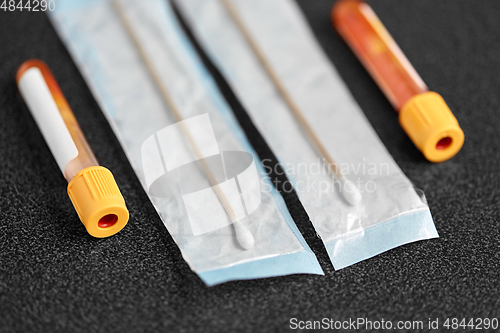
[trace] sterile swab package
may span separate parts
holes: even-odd
[[[198,41],[228,81],[277,157],[324,244],[335,268],[340,269],[406,243],[438,237],[429,209],[424,199],[418,195],[409,181],[387,151],[339,76],[320,48],[295,2],[287,0],[177,0],[176,3]],[[311,143],[311,136],[303,131],[306,122],[340,170],[340,174],[354,183],[361,196],[360,203],[351,205],[341,193],[347,190],[327,166],[332,164]],[[299,111],[301,119],[297,120],[294,104]]]
[[[321,267],[292,220],[282,198],[267,177],[264,166],[252,148],[230,109],[179,27],[168,1],[155,0],[89,1],[59,0],[50,18],[101,106],[154,206],[190,266],[208,286],[232,280],[258,278],[300,273],[323,274]]]

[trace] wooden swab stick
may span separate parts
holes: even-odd
[[[252,49],[269,76],[281,94],[283,98],[299,123],[314,145],[319,153],[323,156],[336,177],[340,181],[341,187],[341,193],[346,201],[352,205],[358,204],[362,199],[361,194],[353,183],[343,175],[341,171],[335,162],[321,142],[307,121],[280,79],[274,70],[257,43],[250,33],[236,9],[230,0],[221,0],[226,9]]]
[[[241,247],[247,250],[253,247],[255,242],[252,233],[242,224],[236,220],[236,215],[225,194],[217,183],[216,179],[208,166],[194,140],[185,126],[182,122],[183,118],[179,110],[176,106],[168,90],[163,83],[161,79],[156,71],[152,62],[146,53],[138,37],[133,30],[130,23],[125,14],[121,4],[117,1],[113,0],[112,4],[120,20],[141,57],[153,80],[167,105],[176,119],[180,123],[183,133],[189,142],[200,164],[212,187],[216,193],[225,210],[233,223],[235,231],[236,237]]]

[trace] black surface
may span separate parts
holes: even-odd
[[[500,317],[499,223],[500,185],[499,177],[500,71],[500,2],[455,0],[437,1],[370,1],[374,9],[430,88],[442,94],[459,121],[466,135],[466,142],[461,152],[450,161],[440,164],[427,163],[400,128],[394,111],[360,64],[331,28],[329,13],[332,0],[299,0],[300,4],[319,40],[388,149],[411,180],[425,192],[441,238],[406,245],[339,271],[335,272],[303,209],[293,194],[285,197],[294,219],[320,260],[326,276],[297,275],[249,281],[238,281],[207,288],[187,266],[142,189],[119,144],[65,48],[43,13],[0,12],[0,332],[29,332],[36,331],[85,332],[162,331],[183,332],[286,331],[291,317],[307,320],[368,318],[372,320],[422,320],[427,323],[428,318],[447,318]],[[40,58],[50,66],[101,163],[113,170],[131,213],[129,225],[116,236],[102,240],[90,238],[80,222],[66,194],[66,183],[35,124],[17,93],[14,78],[17,67],[28,58]],[[260,156],[270,156],[271,152],[249,126],[244,126]]]

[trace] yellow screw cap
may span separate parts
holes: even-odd
[[[129,217],[129,213],[127,209],[122,195],[111,172],[107,169],[101,166],[92,166],[84,169],[77,173],[68,185],[68,194],[82,222],[85,226],[89,234],[95,237],[102,238],[111,236],[119,232],[127,224]]]
[[[399,113],[399,121],[401,125],[416,146],[430,162],[443,162],[453,157],[462,148],[464,141],[464,134],[459,125],[457,120],[442,97],[438,93],[432,92],[426,92],[414,96],[404,105]]]

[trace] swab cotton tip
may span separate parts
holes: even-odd
[[[345,200],[350,204],[354,206],[360,203],[362,198],[361,194],[358,189],[352,181],[351,181],[345,177],[340,177],[341,186],[340,191]]]
[[[246,250],[253,248],[255,243],[254,238],[251,232],[243,225],[239,222],[234,222],[236,223],[233,223],[236,235],[236,237],[241,247],[245,249]]]
[[[272,64],[266,57],[265,53],[259,46],[242,19],[230,0],[222,0],[223,4],[259,60],[287,104],[290,110],[319,153],[323,156],[325,160],[334,173],[339,176],[342,184],[342,188],[341,192],[346,201],[352,205],[357,205],[361,200],[361,194],[353,183],[343,177],[334,160],[306,119],[298,105],[294,100],[294,96],[285,88],[286,85],[281,81],[279,75],[274,69]]]

